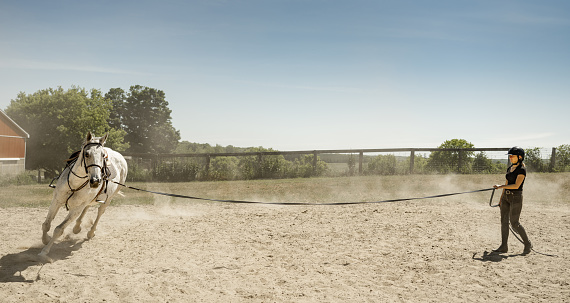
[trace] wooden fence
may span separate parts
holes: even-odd
[[[409,171],[410,175],[414,173],[414,160],[416,152],[424,152],[445,151],[458,152],[459,155],[458,160],[457,167],[463,167],[461,162],[463,158],[461,154],[465,152],[507,151],[511,148],[464,148],[460,149],[452,148],[390,148],[386,149],[350,149],[328,150],[292,151],[276,151],[254,152],[228,153],[200,153],[178,154],[147,154],[125,153],[123,154],[128,157],[150,159],[154,163],[158,163],[162,160],[168,158],[182,158],[191,157],[204,158],[206,162],[206,172],[208,172],[210,167],[210,160],[215,157],[233,157],[256,156],[260,164],[264,156],[285,155],[314,155],[313,160],[313,168],[316,170],[318,155],[323,154],[359,154],[358,167],[359,174],[363,173],[364,154],[369,153],[385,153],[408,152],[410,156]],[[556,148],[552,148],[551,166],[554,166],[555,160]]]

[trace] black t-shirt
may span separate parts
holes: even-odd
[[[512,189],[510,190],[517,191],[522,191],[523,189],[524,182],[526,179],[527,171],[526,173],[526,169],[527,168],[522,165],[518,165],[513,172],[510,171],[510,167],[507,169],[506,178],[508,182],[508,185],[512,184],[516,184],[516,180],[519,174],[520,175],[521,174],[525,176],[525,178],[518,189]]]

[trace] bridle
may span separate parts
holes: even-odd
[[[82,179],[88,178],[89,174],[88,169],[91,167],[98,167],[101,171],[102,175],[104,176],[108,170],[106,162],[108,156],[106,153],[103,157],[103,166],[94,163],[89,165],[86,164],[85,150],[88,146],[92,145],[96,145],[102,149],[103,145],[99,143],[88,143],[83,145],[81,151],[73,158],[71,160],[68,164],[70,167],[70,172],[76,177]],[[80,155],[81,157],[81,164],[85,171],[86,176],[81,176],[75,173],[73,169],[76,163]],[[68,177],[68,184],[69,182],[69,175]],[[102,179],[106,179],[102,176]]]
[[[108,186],[109,169],[107,165],[107,160],[108,156],[104,150],[102,165],[95,164],[95,163],[88,165],[86,164],[85,150],[88,146],[93,145],[103,148],[103,145],[97,142],[98,143],[88,143],[82,146],[82,148],[78,155],[68,163],[69,171],[76,177],[82,179],[87,179],[89,176],[88,168],[93,167],[98,167],[101,172],[101,180],[105,182],[103,182],[101,188],[95,197],[99,196],[104,190],[106,193],[107,184]],[[68,174],[67,179],[67,183],[70,190],[71,194],[67,199],[65,204],[67,210],[69,210],[68,201],[72,197],[74,193],[86,187],[90,180],[85,180],[79,187],[75,188],[72,187],[70,181],[70,174]],[[85,171],[85,176],[80,176],[74,172],[74,168],[77,163],[77,159],[81,156],[81,165]]]
[[[85,154],[85,150],[88,146],[92,145],[96,145],[99,147],[103,148],[103,145],[99,143],[89,143],[84,145],[81,152],[82,154],[82,164],[85,170],[85,172],[88,176],[88,169],[91,167],[98,167],[101,171],[102,175],[104,175],[107,170],[106,159],[107,161],[108,156],[105,152],[103,149],[104,154],[103,159],[103,164],[102,166],[94,163],[94,164],[87,165],[86,160]],[[86,178],[87,176],[83,177],[81,178]]]

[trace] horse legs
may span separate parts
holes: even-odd
[[[76,221],[76,223],[73,229],[73,233],[76,234],[78,234],[81,230],[81,225],[80,227],[83,218],[85,215],[89,207],[89,205],[86,205],[81,214]]]
[[[42,225],[43,234],[42,235],[42,242],[46,245],[50,242],[51,238],[49,237],[48,233],[51,227],[51,223],[55,217],[59,210],[61,206],[57,203],[55,203],[55,198],[51,205],[50,205],[46,219]]]
[[[85,208],[77,207],[70,210],[67,216],[62,223],[55,228],[51,239],[42,250],[39,255],[41,261],[48,263],[54,262],[53,260],[47,256],[51,248],[54,243],[63,233],[64,229],[68,226],[70,222],[76,219],[79,213]],[[50,209],[51,211],[51,206]]]
[[[94,237],[96,228],[99,221],[101,217],[105,211],[107,207],[110,202],[110,200],[107,200],[106,202],[100,205],[98,209],[98,213],[96,219],[87,235],[88,239],[92,239]]]

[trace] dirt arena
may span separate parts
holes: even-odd
[[[0,258],[0,301],[7,302],[570,302],[570,256],[568,252],[570,236],[570,204],[564,197],[551,202],[538,185],[527,184],[521,221],[528,233],[536,251],[559,255],[551,258],[534,252],[526,256],[520,255],[524,246],[511,235],[509,243],[510,253],[490,256],[490,251],[500,244],[499,210],[488,206],[490,192],[408,202],[343,206],[282,206],[231,204],[158,198],[154,206],[110,206],[101,221],[94,239],[85,241],[86,233],[95,216],[92,209],[83,224],[83,231],[75,236],[69,226],[62,240],[54,246],[50,255],[56,261],[42,266],[35,257],[41,251],[41,226],[48,208],[0,208],[1,227]],[[66,213],[61,210],[53,225],[59,224]]]

